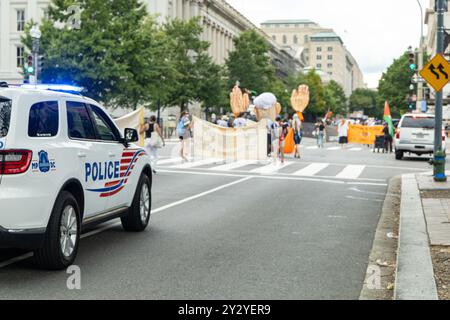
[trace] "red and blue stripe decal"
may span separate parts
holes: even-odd
[[[99,193],[101,198],[109,197],[117,194],[124,189],[128,181],[129,177],[132,173],[136,163],[145,153],[145,151],[141,149],[125,149],[122,155],[120,162],[120,173],[119,175],[121,179],[114,181],[106,182],[103,188],[95,189],[88,189],[87,191]]]

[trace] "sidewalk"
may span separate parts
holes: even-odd
[[[449,265],[450,257],[450,181],[445,183],[436,183],[430,173],[425,174],[407,175],[402,176],[402,194],[400,214],[400,230],[398,250],[395,293],[395,300],[410,300],[414,299],[423,300],[450,299],[450,269]],[[450,176],[450,172],[446,173]]]

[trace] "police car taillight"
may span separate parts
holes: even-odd
[[[0,174],[7,175],[20,174],[26,172],[30,166],[32,158],[32,150],[4,150],[0,152]]]

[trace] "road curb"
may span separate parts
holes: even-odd
[[[399,237],[396,274],[396,281],[394,295],[394,300],[438,300],[437,288],[435,281],[428,236],[421,198],[416,179],[414,174],[407,174],[402,176],[402,191],[400,213]]]
[[[389,265],[383,268],[377,265],[377,261],[392,263],[396,260],[397,239],[387,236],[394,231],[393,225],[396,223],[397,216],[395,206],[395,198],[401,196],[397,193],[400,188],[401,180],[401,175],[390,178],[387,191],[379,221],[377,227],[373,243],[369,257],[368,266],[364,283],[360,295],[359,300],[383,300],[392,299],[392,290],[387,287],[393,282],[394,267]],[[379,281],[380,288],[371,288],[371,280],[376,270],[380,270],[378,275],[382,278]]]

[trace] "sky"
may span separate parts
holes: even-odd
[[[342,39],[345,45],[357,61],[364,75],[364,80],[370,88],[376,88],[383,71],[410,46],[416,47],[419,45],[421,30],[421,12],[417,0],[227,0],[227,2],[258,26],[266,20],[279,19],[308,19],[318,23],[323,27],[332,28]],[[419,0],[422,6],[424,15],[430,4],[430,0]],[[427,29],[426,24],[423,30],[426,36]]]

